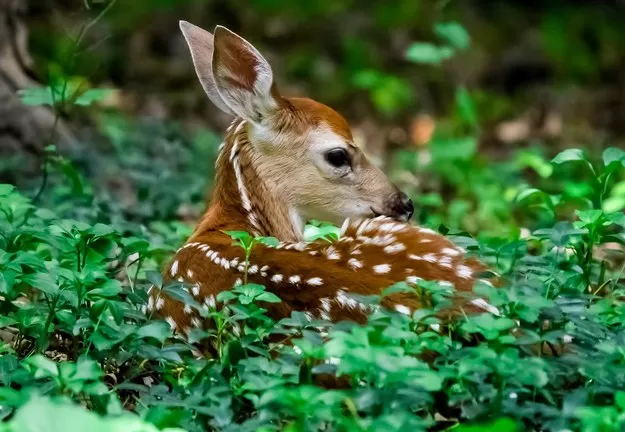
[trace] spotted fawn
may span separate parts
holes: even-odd
[[[209,98],[218,108],[235,117],[226,133],[216,164],[216,179],[210,204],[193,233],[164,270],[165,279],[184,281],[197,302],[207,308],[215,308],[217,294],[243,282],[245,273],[247,282],[263,285],[282,301],[263,305],[273,319],[288,317],[294,311],[301,311],[311,318],[319,318],[335,322],[340,320],[365,321],[370,308],[350,295],[380,295],[385,288],[402,281],[417,285],[425,279],[453,286],[457,292],[469,293],[484,267],[478,260],[466,257],[463,250],[432,230],[413,226],[407,223],[414,211],[412,201],[394,185],[380,169],[373,165],[355,143],[347,121],[330,107],[310,99],[282,96],[274,80],[271,66],[251,43],[223,27],[217,26],[213,34],[184,21],[179,24],[190,49],[198,79]],[[190,328],[206,326],[197,310],[152,289],[148,308],[166,320],[177,331],[184,335]],[[307,243],[302,240],[305,222],[312,219],[328,221],[342,226],[340,239],[332,243],[325,241]],[[275,247],[257,243],[247,263],[244,251],[224,231],[247,231],[253,235],[275,237],[281,242]],[[414,295],[399,292],[383,298],[380,305],[409,315],[422,305]],[[481,299],[467,296],[454,301],[465,311],[492,311],[493,307]]]

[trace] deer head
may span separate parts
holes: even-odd
[[[226,139],[224,153],[229,156],[222,165],[218,164],[214,203],[221,202],[217,207],[225,207],[230,194],[241,193],[243,209],[252,212],[254,207],[265,207],[271,215],[282,214],[281,221],[291,225],[292,233],[284,233],[284,237],[300,237],[304,222],[309,219],[325,220],[339,224],[345,219],[383,215],[406,222],[414,212],[411,200],[394,185],[381,170],[372,164],[360,148],[355,145],[349,126],[345,119],[330,107],[306,98],[282,97],[274,80],[272,69],[260,52],[244,39],[224,27],[217,26],[213,34],[182,20],[180,25],[191,52],[197,76],[210,100],[223,111],[236,117]],[[234,183],[228,180],[227,170],[234,170]],[[241,171],[253,171],[249,175]],[[276,235],[276,231],[264,234]],[[239,166],[230,167],[233,162]]]

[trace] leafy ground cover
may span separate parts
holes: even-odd
[[[455,111],[439,121],[433,138],[426,148],[396,150],[385,169],[417,202],[416,222],[442,232],[473,254],[477,254],[507,281],[501,289],[479,284],[473,289],[501,311],[461,317],[437,332],[435,312],[449,304],[450,288],[427,283],[414,290],[401,284],[380,289],[411,291],[428,306],[409,317],[381,309],[372,313],[366,325],[312,321],[299,312],[277,323],[268,318],[256,301],[280,301],[262,286],[246,284],[220,296],[223,309],[203,312],[217,324],[209,335],[218,343],[216,358],[196,358],[191,344],[205,334],[193,333],[188,342],[173,335],[169,325],[145,313],[148,286],[156,285],[185,302],[191,301],[178,284],[164,286],[158,270],[190,233],[193,219],[202,211],[207,179],[211,179],[219,138],[207,130],[194,134],[160,120],[135,120],[103,110],[89,113],[101,142],[88,144],[89,151],[62,157],[53,146],[47,148],[42,178],[21,179],[19,159],[1,164],[21,180],[18,185],[0,184],[0,403],[1,432],[144,431],[243,431],[374,430],[619,431],[625,429],[625,252],[625,152],[612,146],[599,153],[572,148],[555,155],[538,143],[507,153],[496,162],[478,147],[480,128],[471,92],[461,87],[455,89]],[[60,85],[52,80],[47,87],[22,91],[22,101],[32,105],[50,105],[60,118],[107,96],[106,90],[75,86],[63,75]],[[457,22],[435,24],[435,43],[412,43],[405,58],[420,65],[437,65],[468,49],[471,39]],[[382,71],[368,69],[354,75],[353,85],[367,91],[380,112],[390,112],[410,98],[402,81]],[[305,229],[308,240],[336,241],[337,228],[317,221]],[[350,389],[328,389],[315,385],[320,374],[340,376],[350,384]],[[233,233],[233,240],[253,256],[255,239],[244,233]],[[285,343],[268,343],[269,335],[282,335]],[[78,54],[79,39],[67,49]],[[358,300],[377,304],[379,297]]]
[[[423,197],[418,218],[484,259],[509,282],[501,290],[480,284],[474,289],[502,312],[499,317],[488,313],[461,317],[443,332],[432,331],[435,311],[448,304],[449,288],[427,283],[414,292],[429,306],[408,317],[382,309],[372,313],[366,326],[309,320],[301,313],[274,323],[255,302],[280,300],[259,285],[244,285],[219,297],[225,308],[205,312],[216,324],[217,358],[195,358],[190,344],[173,335],[168,324],[145,314],[146,288],[162,284],[158,269],[189,233],[192,226],[129,212],[121,206],[103,206],[108,201],[68,163],[51,163],[51,188],[37,204],[12,185],[0,185],[0,353],[0,415],[5,421],[0,430],[26,432],[86,430],[100,431],[309,430],[551,430],[616,431],[625,427],[625,311],[622,248],[625,241],[624,151],[610,147],[597,157],[572,148],[547,161],[537,154],[522,153],[502,169],[508,170],[487,188],[492,175],[478,156],[432,161],[425,170],[448,168],[476,177],[471,190],[461,190],[460,181],[448,206],[436,192]],[[342,375],[352,386],[346,390],[330,390],[314,385],[317,374]],[[335,241],[336,228],[323,224],[308,225],[307,237]],[[470,208],[476,209],[453,231],[453,207]],[[487,207],[489,192],[511,210],[503,215]],[[492,229],[470,237],[466,225],[489,223]],[[235,239],[253,255],[253,239],[239,233]],[[177,195],[174,186],[158,191],[166,204]],[[289,344],[269,344],[267,338],[280,333]],[[162,287],[187,302],[179,285]],[[552,355],[553,348],[567,342],[565,353]],[[544,175],[522,174],[528,165]],[[235,332],[235,323],[243,323],[244,333]],[[387,290],[412,290],[400,284]],[[320,336],[319,327],[328,333],[326,341]],[[512,179],[530,179],[512,186]],[[133,182],[150,182],[148,175]]]

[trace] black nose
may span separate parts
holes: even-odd
[[[406,193],[402,192],[400,192],[399,198],[402,211],[406,214],[407,218],[405,219],[409,220],[412,216],[414,212],[414,208],[412,200],[410,199]]]

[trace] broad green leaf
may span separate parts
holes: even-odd
[[[25,275],[21,277],[22,281],[30,285],[34,288],[40,291],[50,295],[56,295],[59,291],[59,287],[53,276],[49,273],[34,273],[36,274]]]
[[[153,285],[158,288],[162,288],[163,284],[163,280],[162,275],[160,272],[154,271],[150,271],[146,272],[146,277],[149,282]]]
[[[442,138],[436,138],[431,142],[432,157],[434,162],[456,160],[469,160],[474,156],[477,150],[477,141],[476,137],[470,136],[462,137],[446,139]]]
[[[440,47],[430,43],[418,42],[414,42],[407,50],[405,55],[407,60],[417,63],[424,64],[439,64],[443,61],[452,57],[454,53],[453,49],[449,47]]]
[[[38,354],[30,357],[24,360],[24,363],[32,368],[35,373],[35,378],[48,377],[55,377],[59,374],[57,364],[43,355]]]
[[[583,161],[588,162],[582,150],[580,149],[568,149],[561,152],[554,157],[551,162],[555,164],[560,164],[571,161]]]
[[[613,147],[611,147],[604,150],[603,155],[603,162],[606,167],[615,162],[620,163],[625,167],[625,151],[621,149]]]
[[[75,98],[74,103],[81,106],[88,106],[96,102],[101,101],[109,97],[113,93],[113,89],[89,89]]]
[[[159,342],[163,343],[171,334],[171,328],[169,324],[163,321],[155,321],[150,323],[143,326],[137,330],[137,336],[141,338],[148,338],[148,337],[157,339]]]
[[[265,291],[256,298],[257,301],[261,301],[271,303],[280,303],[281,299],[273,293]]]
[[[98,288],[93,289],[88,292],[87,296],[91,299],[93,299],[101,297],[105,297],[109,298],[117,296],[118,294],[122,292],[122,288],[121,284],[118,280],[114,279],[108,279]]]
[[[440,37],[457,49],[464,50],[469,48],[471,39],[468,33],[462,25],[457,22],[443,22],[435,24],[435,33]]]

